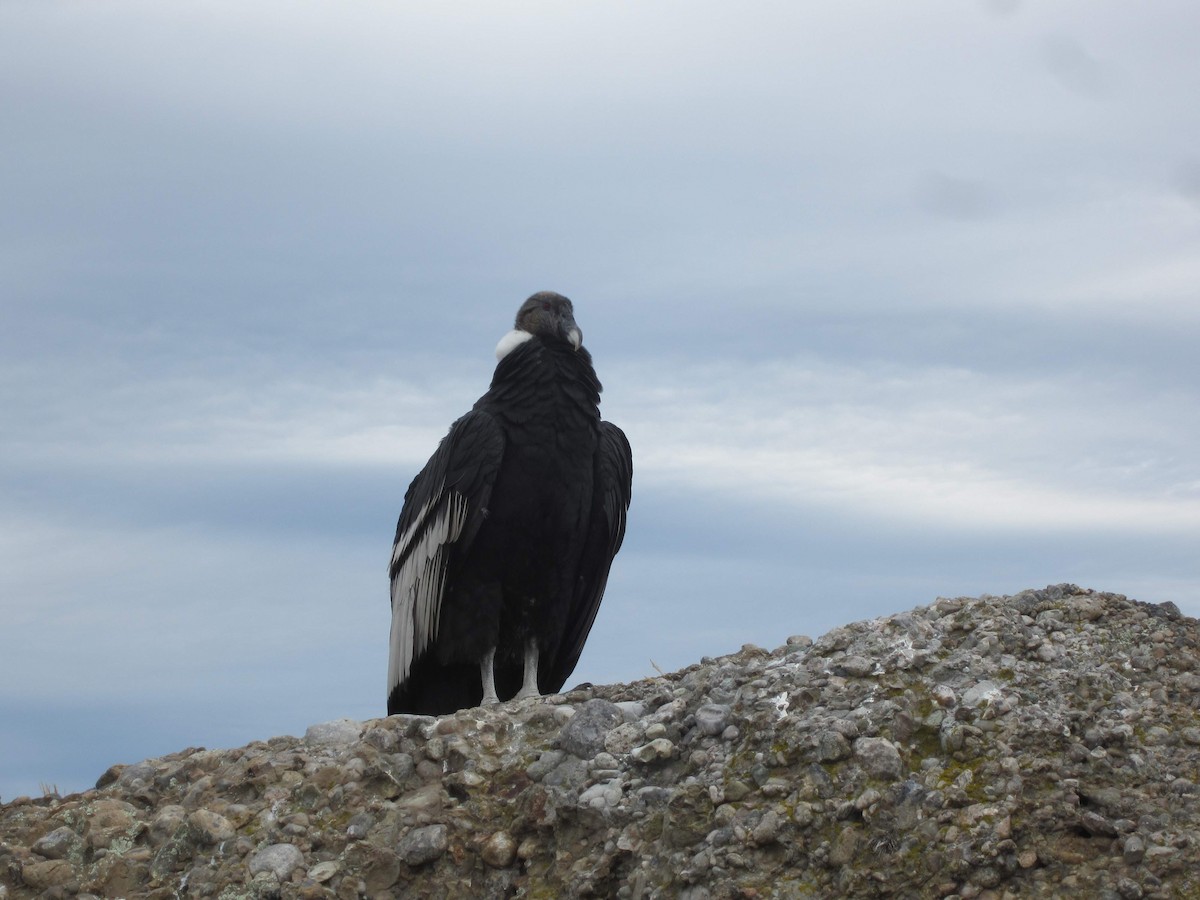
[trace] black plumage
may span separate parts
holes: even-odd
[[[406,492],[390,563],[392,610],[387,713],[442,714],[481,703],[559,691],[575,667],[601,601],[613,558],[622,543],[631,493],[632,461],[629,444],[619,428],[599,418],[600,386],[567,297],[545,291],[531,296],[519,309],[514,328],[497,346],[498,363],[489,390],[456,422]]]

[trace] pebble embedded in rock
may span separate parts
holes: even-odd
[[[848,655],[838,660],[834,665],[834,670],[849,677],[864,677],[874,672],[877,664],[873,659],[858,655]]]
[[[1146,850],[1145,842],[1138,835],[1131,835],[1125,842],[1123,846],[1123,857],[1126,863],[1130,865],[1136,865],[1142,862],[1145,856]]]
[[[943,708],[950,708],[956,705],[957,698],[954,690],[945,685],[939,684],[932,687],[930,693],[934,700]]]
[[[847,738],[837,731],[824,731],[817,738],[817,758],[822,762],[835,762],[849,757],[852,751],[851,745]]]
[[[671,741],[664,738],[658,738],[643,746],[633,749],[631,756],[640,762],[645,763],[671,758],[675,751],[675,745]]]
[[[714,736],[722,733],[727,726],[731,710],[728,705],[720,704],[706,704],[697,709],[695,714],[697,727],[705,734]]]
[[[223,816],[206,809],[199,809],[189,815],[186,822],[192,830],[198,843],[205,846],[210,846],[233,838],[236,832],[229,820]]]
[[[538,759],[528,767],[526,771],[529,778],[536,782],[541,780],[561,764],[565,758],[565,752],[558,750],[547,750],[542,752]]]
[[[67,826],[60,826],[36,841],[32,846],[33,852],[45,858],[55,860],[64,858],[75,847],[79,845],[80,839],[73,829]]]
[[[448,830],[444,823],[413,828],[397,845],[397,854],[401,860],[411,866],[420,866],[440,858],[448,848]]]
[[[127,802],[111,799],[102,799],[95,802],[88,820],[86,837],[89,847],[94,850],[108,849],[114,842],[121,842],[130,840],[145,827],[139,820],[136,807]],[[131,780],[132,790],[137,791],[143,779]],[[145,767],[129,767],[132,769]]]
[[[328,746],[349,745],[359,740],[363,730],[362,722],[344,718],[328,722],[312,725],[306,731],[304,740],[311,744]]]
[[[888,740],[881,738],[861,737],[856,740],[853,747],[855,757],[871,777],[880,779],[897,780],[903,773],[903,764],[899,753],[893,744]]]
[[[319,863],[311,868],[308,872],[308,878],[319,884],[330,881],[340,870],[340,864],[335,861],[327,861]]]
[[[396,735],[393,731],[383,728],[375,727],[367,730],[363,736],[363,741],[386,753],[391,753],[395,751],[398,744],[398,740]]]
[[[609,731],[624,723],[624,716],[620,708],[610,701],[594,699],[585,702],[563,727],[559,736],[559,745],[566,751],[583,759],[590,759],[598,752],[604,748],[604,740]]]
[[[644,735],[642,729],[638,723],[627,722],[613,729],[605,735],[604,744],[605,751],[618,758],[627,754],[640,743]]]
[[[374,824],[374,817],[368,813],[359,813],[352,817],[347,824],[346,831],[346,836],[351,840],[361,840],[366,838]]]
[[[768,810],[752,831],[752,838],[757,845],[765,845],[775,842],[778,837],[780,825],[780,816],[773,810]]]
[[[623,795],[623,784],[618,778],[609,781],[594,785],[582,792],[579,799],[579,805],[599,809],[613,808],[619,805]]]
[[[152,845],[157,846],[173,836],[185,822],[187,817],[187,812],[182,806],[172,804],[163,807],[152,819],[149,829],[149,838]]]
[[[485,863],[494,868],[506,868],[512,865],[517,855],[517,844],[512,835],[505,831],[499,831],[494,834],[484,843],[481,855]]]
[[[21,867],[21,878],[24,885],[39,891],[44,890],[61,889],[74,877],[74,871],[70,863],[62,859],[42,859],[44,860],[29,862]]]
[[[288,879],[293,871],[305,863],[301,850],[292,844],[280,843],[266,846],[254,853],[249,859],[247,864],[250,875],[254,877],[262,873],[271,873],[282,882]]]
[[[630,723],[635,722],[645,716],[646,712],[644,704],[637,701],[622,701],[615,704],[622,713],[625,723]]]

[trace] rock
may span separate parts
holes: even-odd
[[[889,780],[899,779],[903,773],[903,764],[899,753],[891,742],[882,738],[861,737],[856,740],[853,747],[855,757],[870,777]]]
[[[971,685],[961,695],[961,704],[966,707],[976,707],[988,705],[999,702],[1002,698],[1003,694],[999,686],[990,680],[984,680]]]
[[[861,831],[853,826],[846,826],[839,833],[829,853],[829,861],[831,865],[840,867],[849,865],[853,860],[861,842]]]
[[[599,809],[613,808],[619,805],[623,795],[623,785],[619,779],[614,779],[588,788],[579,796],[579,805]]]
[[[1137,835],[1132,835],[1125,840],[1122,853],[1124,861],[1129,865],[1136,865],[1142,862],[1145,856],[1146,850],[1145,842]]]
[[[817,747],[817,758],[822,762],[835,762],[851,756],[852,748],[850,742],[841,733],[834,731],[824,731],[818,736]]]
[[[496,868],[506,868],[514,863],[517,855],[517,844],[512,835],[505,831],[499,831],[494,834],[484,843],[481,853],[482,858],[487,865]]]
[[[590,759],[598,752],[604,748],[605,737],[611,730],[624,722],[624,714],[614,703],[599,699],[594,699],[585,702],[582,706],[563,728],[559,736],[559,744],[563,750],[583,759]]]
[[[316,745],[331,746],[348,745],[358,741],[363,731],[362,723],[346,718],[313,725],[306,730],[304,741]]]
[[[949,709],[955,706],[958,702],[956,692],[947,685],[939,684],[932,687],[930,692],[933,698],[941,707]]]
[[[588,770],[587,763],[577,757],[566,755],[557,766],[541,779],[544,786],[551,788],[557,788],[566,791],[577,790],[584,784],[588,776]]]
[[[96,800],[89,817],[86,835],[87,844],[94,851],[108,848],[115,843],[132,843],[145,827],[138,819],[136,807],[127,802],[111,799]],[[136,780],[130,779],[128,790],[138,791],[144,784],[144,780],[140,779]],[[136,768],[129,767],[126,772]],[[125,779],[123,774],[119,782]]]
[[[557,768],[564,761],[566,754],[561,750],[548,750],[541,753],[537,761],[528,767],[526,771],[529,778],[534,781],[540,781]]]
[[[250,856],[247,866],[252,878],[262,873],[270,873],[281,882],[287,880],[293,871],[305,863],[302,852],[293,845],[285,843],[267,845]]]
[[[644,736],[641,727],[636,723],[627,722],[613,729],[606,734],[604,741],[604,748],[606,752],[619,758],[631,752],[633,748],[639,744]]]
[[[1115,898],[1191,896],[1200,866],[1196,709],[1200,701],[1200,622],[1169,609],[1065,584],[1008,597],[950,598],[892,616],[841,626],[810,645],[798,640],[768,653],[754,647],[635,683],[583,688],[551,698],[466,710],[440,717],[394,716],[360,723],[343,720],[230,750],[191,750],[108,769],[96,789],[65,797],[21,798],[0,806],[0,897],[171,896],[273,898],[579,896],[720,898],[946,896],[992,900],[1061,896]]]
[[[635,722],[645,716],[646,712],[644,704],[638,701],[622,701],[615,704],[622,714],[624,718],[625,723],[630,723]]]
[[[695,714],[697,727],[706,735],[721,735],[727,726],[731,710],[729,706],[724,704],[706,704],[697,709]]]
[[[160,809],[151,822],[149,829],[149,838],[152,846],[158,846],[171,837],[184,825],[187,817],[186,809],[179,805],[168,805]]]
[[[206,809],[199,809],[187,816],[187,823],[201,846],[209,846],[232,839],[236,832],[230,821],[223,816]]]
[[[308,878],[317,883],[322,884],[331,880],[339,872],[341,868],[340,864],[334,861],[326,861],[313,866],[308,873]]]
[[[355,854],[348,859],[355,864],[354,869],[361,878],[366,893],[372,896],[384,894],[399,880],[402,868],[402,863],[398,855],[383,847],[377,847],[363,843],[355,846]]]
[[[656,722],[646,727],[644,733],[644,737],[649,740],[655,740],[665,737],[667,733],[666,725],[661,722]]]
[[[723,788],[724,800],[736,803],[742,801],[753,792],[753,788],[740,779],[733,779],[726,783]]]
[[[868,676],[874,672],[877,664],[875,660],[859,655],[848,655],[838,660],[834,667],[835,671],[842,675],[859,678]]]
[[[380,727],[369,727],[363,735],[363,741],[387,754],[391,754],[397,750],[399,742],[397,735],[391,730]]]
[[[80,839],[73,829],[67,826],[60,826],[36,841],[32,846],[33,852],[51,860],[59,860],[65,857],[80,844]]]
[[[1116,837],[1118,832],[1114,824],[1094,811],[1086,811],[1081,816],[1081,826],[1091,835],[1105,837]]]
[[[414,773],[416,768],[414,759],[409,753],[400,752],[380,755],[378,762],[379,770],[396,785],[404,786]]]
[[[152,786],[156,772],[155,767],[142,763],[134,765],[122,767],[118,780],[119,785],[128,793],[135,794],[145,791]]]
[[[401,860],[411,866],[420,866],[440,858],[448,849],[448,828],[443,824],[436,824],[412,829],[400,842],[397,848],[397,854]]]
[[[659,738],[644,746],[633,749],[631,756],[640,762],[646,763],[669,758],[675,753],[674,743],[664,738]]]
[[[21,878],[26,885],[36,890],[47,890],[61,887],[69,883],[74,877],[73,867],[67,861],[60,859],[49,859],[27,863],[21,869]]]
[[[375,822],[374,818],[371,814],[363,812],[357,814],[351,818],[346,827],[346,835],[349,840],[360,840],[365,839],[368,835]]]
[[[779,838],[780,816],[773,810],[768,810],[753,829],[751,835],[753,840],[757,845],[762,846],[773,843]]]

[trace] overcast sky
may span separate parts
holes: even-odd
[[[635,481],[628,536],[574,681],[629,681],[757,643],[765,646],[959,594],[1007,593],[1066,580],[1200,613],[1200,353],[1200,55],[1200,5],[1116,0],[780,3],[189,3],[0,1],[0,797],[89,787],[107,767],[194,746],[235,746],[335,718],[383,716],[389,615],[386,564],[404,489],[449,426],[488,386],[497,342],[527,294],[546,288],[570,295],[605,389],[601,412],[626,430],[634,449]]]

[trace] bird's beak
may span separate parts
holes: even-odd
[[[578,351],[582,344],[582,332],[575,321],[571,309],[565,309],[560,312],[559,329],[559,333],[563,335],[572,345],[574,350]]]

